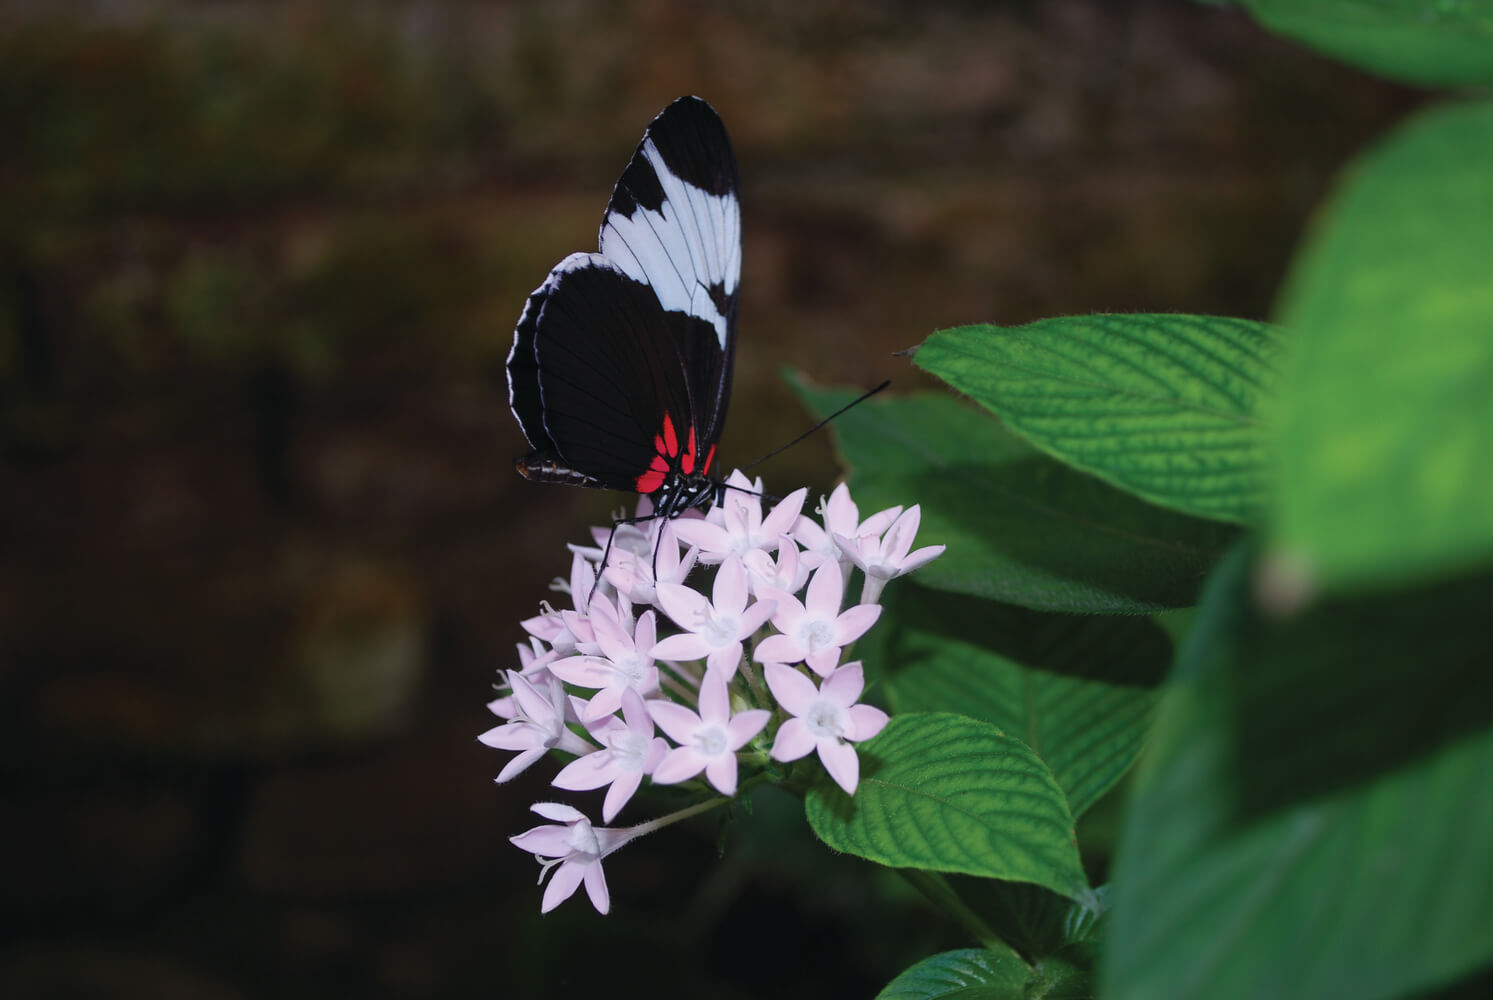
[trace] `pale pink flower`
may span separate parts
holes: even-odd
[[[594,543],[591,547],[568,543],[567,548],[573,553],[579,554],[593,564],[599,566],[610,540],[613,559],[619,553],[636,552],[651,550],[657,522],[651,520],[635,523],[623,523],[612,526],[591,526],[590,531]],[[647,501],[645,496],[640,500]]]
[[[567,702],[563,686],[558,677],[550,676],[538,683],[515,671],[508,671],[507,676],[517,711],[513,720],[480,734],[479,741],[492,748],[519,752],[504,768],[495,780],[500,783],[508,781],[519,774],[553,748],[578,755],[589,754],[595,747],[568,728]]]
[[[549,644],[562,656],[580,652],[598,652],[587,614],[588,603],[596,578],[594,566],[577,552],[573,557],[570,581],[557,580],[550,586],[553,591],[570,594],[575,610],[557,610],[547,605],[541,614],[521,622],[522,627],[533,636]]]
[[[920,505],[913,505],[901,514],[880,537],[866,534],[856,537],[836,534],[835,539],[840,548],[866,575],[861,602],[869,603],[877,600],[886,582],[896,577],[909,573],[945,552],[945,545],[928,546],[909,553],[920,523]]]
[[[602,811],[603,822],[610,822],[637,790],[644,776],[653,771],[668,749],[664,739],[655,735],[654,721],[638,692],[628,687],[621,695],[622,719],[608,718],[589,730],[604,748],[576,759],[561,769],[551,783],[556,787],[569,790],[589,790],[609,784]]]
[[[744,640],[766,621],[774,609],[771,601],[759,601],[749,606],[746,570],[738,557],[730,556],[721,565],[713,583],[713,601],[682,584],[659,584],[658,597],[663,610],[684,632],[661,640],[653,648],[652,655],[657,659],[676,662],[706,658],[708,670],[722,673],[727,680],[733,676],[740,662]]]
[[[811,566],[800,558],[800,551],[790,535],[780,536],[775,557],[763,549],[755,549],[745,554],[743,561],[749,575],[749,583],[753,594],[760,596],[764,588],[770,588],[795,593],[801,589],[807,581]]]
[[[849,743],[868,739],[880,732],[888,720],[887,714],[872,706],[855,704],[864,689],[864,677],[860,663],[850,663],[838,669],[817,688],[811,680],[794,668],[778,663],[769,663],[764,666],[764,676],[774,697],[783,708],[794,716],[779,726],[771,752],[772,758],[781,761],[796,760],[816,750],[827,772],[848,794],[854,794],[859,778],[858,756]]]
[[[592,622],[601,655],[582,655],[560,659],[550,663],[549,670],[563,680],[578,687],[597,690],[580,719],[586,724],[617,712],[624,691],[631,690],[646,696],[658,691],[660,678],[652,653],[656,639],[656,614],[651,609],[640,616],[634,628],[630,630],[597,604],[593,606]]]
[[[737,781],[737,751],[761,731],[772,716],[768,710],[754,709],[731,715],[726,677],[711,670],[702,680],[699,696],[699,714],[678,703],[661,700],[649,701],[648,707],[659,727],[679,746],[667,752],[652,773],[653,782],[671,784],[692,778],[703,770],[711,784],[725,796],[735,795]]]
[[[701,561],[706,563],[719,562],[729,556],[740,557],[755,549],[774,550],[781,536],[789,531],[797,519],[807,495],[807,488],[800,488],[785,496],[765,518],[761,515],[760,497],[748,496],[734,502],[729,492],[725,503],[713,510],[722,512],[720,524],[708,519],[682,522],[677,525],[678,536],[688,544],[699,546]]]
[[[639,831],[593,827],[582,813],[570,806],[559,803],[536,803],[531,807],[534,812],[561,825],[540,825],[510,839],[510,842],[534,855],[541,863],[540,882],[557,865],[543,896],[541,912],[548,913],[573,894],[583,881],[590,900],[599,913],[605,915],[609,909],[609,894],[601,864],[604,858],[630,841]]]
[[[796,539],[806,550],[805,555],[815,567],[826,558],[844,562],[846,558],[836,543],[836,534],[855,539],[867,534],[880,535],[897,517],[903,509],[899,506],[887,509],[871,515],[863,522],[859,520],[859,511],[845,483],[841,481],[827,499],[821,498],[818,510],[823,519],[823,527],[808,517],[798,517],[792,532]]]
[[[630,546],[620,552],[615,544],[604,579],[636,604],[656,604],[656,583],[682,583],[693,568],[698,557],[698,549],[691,547],[681,559],[676,524],[677,518],[665,522],[657,535],[656,544],[639,547]],[[633,526],[625,525],[618,528],[619,537],[623,528]]]
[[[553,650],[546,650],[543,644],[536,638],[531,637],[528,644],[516,643],[520,662],[520,673],[537,683],[547,683],[549,663],[553,661],[557,655]],[[509,692],[486,704],[487,708],[497,716],[504,719],[514,719],[518,711],[505,671],[497,690]]]
[[[863,604],[840,611],[845,586],[839,563],[830,559],[817,569],[809,584],[804,604],[785,591],[766,589],[761,592],[762,599],[776,602],[772,622],[780,633],[763,638],[755,648],[754,657],[760,662],[791,663],[806,662],[815,673],[827,677],[836,668],[842,649],[862,636],[879,618],[881,607],[873,604]]]

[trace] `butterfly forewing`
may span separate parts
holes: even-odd
[[[601,227],[599,254],[574,254],[562,261],[527,301],[508,361],[510,404],[533,450],[517,464],[529,478],[652,493],[681,477],[706,473],[722,431],[731,377],[741,253],[736,163],[724,127],[711,107],[696,98],[682,98],[663,111],[649,127],[615,189]]]

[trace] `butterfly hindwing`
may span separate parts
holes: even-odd
[[[600,253],[567,256],[529,298],[516,329],[508,366],[511,406],[534,452],[517,463],[530,478],[652,493],[672,477],[706,472],[723,427],[731,377],[741,253],[736,163],[725,130],[714,110],[698,98],[681,98],[652,122],[616,186],[601,227]]]

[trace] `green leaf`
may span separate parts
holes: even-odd
[[[1487,563],[1493,553],[1493,316],[1493,101],[1444,108],[1421,115],[1357,164],[1340,184],[1317,231],[1295,264],[1280,314],[1301,333],[1282,383],[1278,438],[1280,466],[1272,542],[1280,578],[1297,581],[1283,591],[1315,586],[1344,591],[1391,584]]]
[[[990,417],[943,395],[876,398],[841,415],[833,425],[843,458],[851,468],[851,485],[863,513],[895,505],[921,504],[922,526],[917,544],[946,543],[948,551],[917,572],[915,580],[927,586],[1044,610],[1089,613],[1142,613],[1192,604],[1204,575],[1235,534],[1231,527],[1162,510],[1053,461],[1002,429]],[[812,411],[825,415],[854,398],[852,391],[813,389],[799,383],[798,393]]]
[[[1048,768],[1022,742],[985,723],[954,714],[933,713],[895,716],[879,736],[859,746],[864,773],[853,799],[828,782],[815,787],[807,797],[806,812],[816,834],[832,848],[892,867],[908,867],[1037,883],[1076,901],[1092,899],[1078,855],[1071,816],[1066,800]]]
[[[1278,623],[1244,613],[1236,646],[1237,675],[1233,680],[1232,751],[1241,776],[1240,812],[1262,814],[1304,798],[1377,777],[1493,723],[1493,630],[1487,620],[1493,604],[1493,573],[1483,573],[1392,593],[1328,600],[1297,617]]]
[[[1247,610],[1248,552],[1242,550],[1226,561],[1210,584],[1194,630],[1160,710],[1151,751],[1140,769],[1115,864],[1101,967],[1101,993],[1116,1000],[1206,996],[1220,1000],[1266,996],[1286,1000],[1341,996],[1375,1000],[1446,982],[1493,959],[1493,795],[1488,794],[1488,775],[1493,769],[1493,729],[1469,732],[1376,778],[1263,813],[1242,807],[1251,760],[1239,758],[1235,741],[1241,712],[1262,712],[1260,704],[1241,704],[1237,694],[1259,663],[1246,656],[1255,623]],[[1329,748],[1338,738],[1342,720],[1330,713],[1319,720],[1318,743]],[[1401,634],[1396,653],[1415,663],[1415,634]],[[1462,692],[1444,691],[1442,698],[1456,700]]]
[[[1015,957],[978,949],[964,949],[932,956],[905,970],[877,995],[877,1000],[1026,1000],[1035,996],[1054,1000],[1079,1000],[1093,996],[1088,970],[1061,958],[1045,959],[1030,966]]]
[[[963,949],[944,953],[922,960],[901,973],[877,995],[877,1000],[1025,1000],[1027,986],[1033,975],[1033,969],[1017,957],[979,949]]]
[[[888,702],[897,712],[950,711],[986,721],[1025,742],[1052,770],[1076,818],[1118,781],[1140,752],[1156,697],[1154,690],[1171,660],[1171,645],[1157,624],[1145,618],[1083,617],[1037,612],[905,584],[887,589],[882,617],[856,650],[884,685]]]
[[[1271,30],[1293,38],[1310,47],[1371,72],[1412,83],[1434,86],[1462,86],[1493,83],[1493,4],[1479,0],[1241,0],[1260,23]]]
[[[1275,381],[1283,334],[1267,324],[1224,317],[1137,314],[1060,317],[1016,327],[980,325],[935,332],[917,351],[914,362],[980,403],[1044,452],[1157,504],[1201,517],[1240,522],[1256,521],[1265,504],[1268,466],[1256,409]]]
[[[1098,927],[1107,910],[1107,887],[1095,888],[1092,898],[1081,902],[1073,901],[1035,884],[950,876],[950,883],[971,910],[979,915],[999,939],[1027,956],[1042,957],[1062,953],[1074,958],[1082,951],[1092,950]]]

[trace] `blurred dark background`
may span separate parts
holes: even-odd
[[[1266,36],[1239,13],[1172,0],[1014,2],[363,2],[37,2],[0,3],[0,840],[7,863],[0,920],[0,995],[59,997],[569,996],[605,984],[618,996],[867,996],[915,957],[967,942],[888,875],[815,845],[791,803],[762,795],[722,839],[715,819],[635,843],[608,863],[615,911],[600,919],[580,897],[540,920],[536,865],[504,839],[528,827],[546,776],[493,786],[504,757],[477,744],[493,683],[567,553],[618,499],[522,482],[510,463],[525,447],[507,408],[502,365],[524,297],[565,252],[591,248],[611,186],[651,115],[685,92],[712,100],[731,128],[743,169],[746,242],[740,348],[724,461],[744,463],[807,425],[778,374],[790,365],[825,383],[923,385],[893,353],[942,326],[1100,310],[1198,311],[1265,317],[1291,252],[1336,167],[1419,99]],[[831,485],[836,475],[827,441],[814,440],[764,467],[770,489]],[[1099,806],[1084,841],[1102,878],[1107,814]],[[634,822],[665,807],[643,801],[623,814]]]

